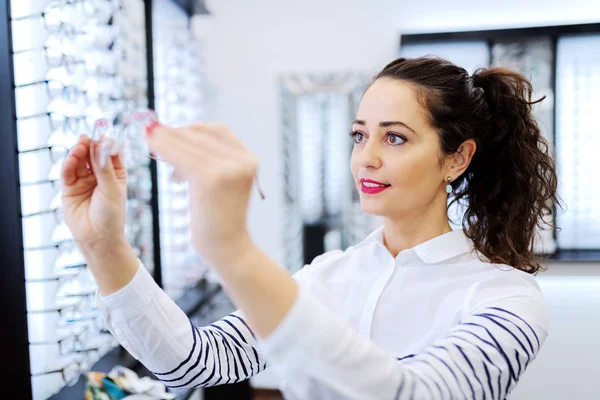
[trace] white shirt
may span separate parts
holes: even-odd
[[[109,328],[119,342],[170,388],[211,386],[246,379],[265,369],[267,362],[281,377],[281,389],[286,399],[298,400],[327,399],[505,399],[538,352],[547,335],[548,320],[543,298],[533,276],[505,265],[491,264],[473,246],[462,230],[453,231],[403,251],[394,259],[383,244],[383,227],[358,244],[343,251],[332,251],[318,257],[293,276],[300,285],[300,294],[289,312],[274,332],[265,340],[256,339],[239,311],[205,327],[195,327],[178,307],[154,282],[143,266],[128,285],[112,295],[98,298],[98,304],[105,314]]]

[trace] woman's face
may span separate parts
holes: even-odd
[[[354,146],[351,159],[351,169],[356,186],[360,194],[361,206],[364,212],[385,217],[406,216],[421,212],[442,201],[445,207],[447,196],[445,192],[445,177],[439,162],[440,146],[437,131],[428,124],[425,111],[419,103],[411,86],[402,81],[383,78],[375,81],[363,96],[352,129],[354,133]],[[374,181],[379,183],[368,183]]]

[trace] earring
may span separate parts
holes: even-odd
[[[452,191],[452,187],[450,183],[451,183],[451,177],[449,177],[448,176],[447,181],[446,191],[449,195]]]

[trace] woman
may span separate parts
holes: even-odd
[[[95,159],[95,146],[83,136],[63,165],[64,206],[67,222],[99,286],[98,305],[106,314],[107,325],[118,341],[170,388],[210,386],[243,380],[265,369],[268,362],[281,375],[283,392],[287,399],[505,399],[538,352],[547,335],[547,316],[541,292],[532,275],[541,267],[531,250],[535,229],[556,197],[556,176],[551,156],[531,113],[531,85],[523,76],[502,69],[482,70],[471,76],[463,69],[439,58],[394,60],[378,74],[363,96],[351,133],[354,144],[351,168],[364,212],[384,216],[384,226],[355,247],[323,254],[292,277],[253,244],[246,226],[247,208],[258,161],[226,127],[205,124],[176,129],[158,126],[147,127],[148,147],[173,165],[189,182],[192,244],[210,262],[240,310],[207,327],[198,327],[157,287],[124,238],[126,172],[117,156],[103,169]],[[468,202],[462,230],[450,230],[447,214],[448,196]]]

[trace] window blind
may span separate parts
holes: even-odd
[[[556,124],[556,142],[559,177],[559,192],[567,210],[558,212],[557,221],[562,230],[557,235],[559,247],[565,249],[600,249],[600,211],[599,205],[600,190],[597,182],[600,163],[597,152],[600,145],[597,123],[597,106],[600,101],[600,34],[559,38],[557,45],[556,84],[557,97]]]
[[[548,37],[535,37],[527,39],[495,41],[491,49],[493,67],[504,67],[522,74],[531,81],[534,91],[533,100],[546,97],[542,102],[533,106],[533,115],[537,122],[539,127],[549,146],[549,152],[554,153],[553,145],[555,136],[555,130],[553,118],[554,114],[554,102],[553,63],[554,55],[552,39]],[[540,254],[550,254],[555,252],[557,247],[555,242],[553,229],[547,226],[536,229],[536,236],[534,242],[534,252]],[[554,223],[554,215],[549,215],[544,218],[547,223]]]

